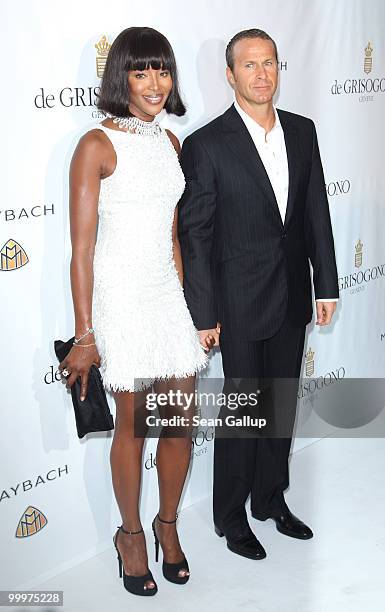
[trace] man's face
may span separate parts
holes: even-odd
[[[278,85],[278,67],[273,44],[270,40],[266,40],[258,38],[253,38],[249,39],[242,39],[235,44],[233,50],[233,61],[234,59],[233,71],[228,66],[226,71],[227,77],[230,84],[234,89],[238,102],[242,100],[251,105],[260,104],[265,104],[271,102]]]

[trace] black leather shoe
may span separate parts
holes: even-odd
[[[295,538],[302,539],[309,539],[313,537],[313,533],[311,529],[297,517],[291,513],[289,509],[287,509],[277,516],[266,517],[275,520],[277,530],[281,533],[288,536]],[[259,517],[253,515],[253,517],[258,519]],[[258,520],[266,520],[264,517]]]
[[[227,541],[227,546],[229,550],[244,557],[255,560],[259,560],[266,557],[266,552],[262,545],[258,540],[248,525],[244,525],[240,530],[239,533],[235,532],[230,534],[226,534],[215,525],[215,531],[218,536],[221,537],[225,536]]]

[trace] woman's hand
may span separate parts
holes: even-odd
[[[76,379],[80,376],[81,380],[81,385],[80,400],[83,401],[86,397],[88,385],[88,377],[90,368],[94,364],[98,367],[100,367],[100,357],[96,347],[96,345],[86,346],[79,344],[72,347],[72,348],[64,360],[60,363],[58,368],[61,373],[65,370],[70,373],[66,377],[66,387],[69,388],[75,383]]]
[[[200,342],[205,351],[208,353],[213,346],[219,346],[219,339],[221,324],[220,322],[217,322],[217,325],[215,329],[201,330],[198,331]]]

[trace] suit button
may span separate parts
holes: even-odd
[[[285,234],[284,232],[281,236],[282,239],[285,239],[287,236],[286,232]]]

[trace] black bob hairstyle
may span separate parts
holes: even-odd
[[[98,109],[119,117],[132,116],[128,109],[129,101],[129,92],[127,72],[131,70],[144,70],[151,67],[155,70],[162,69],[169,71],[172,79],[173,85],[164,107],[167,113],[179,116],[185,115],[186,109],[179,92],[177,68],[174,54],[171,45],[165,36],[153,28],[147,27],[131,27],[122,31],[113,42],[109,51],[101,84],[97,105]]]

